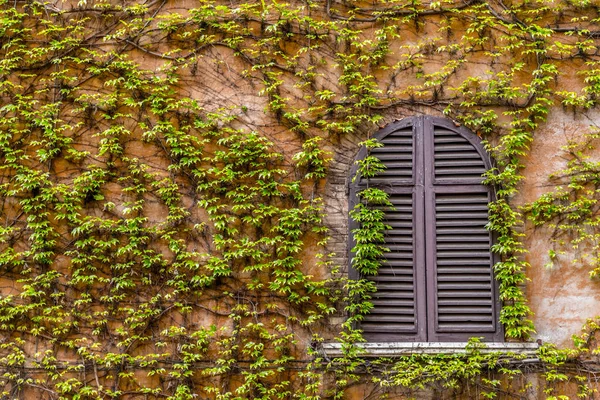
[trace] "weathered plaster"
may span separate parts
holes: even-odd
[[[548,252],[553,246],[551,242],[553,231],[547,228],[534,228],[531,223],[526,223],[524,232],[525,247],[529,252],[524,256],[531,266],[526,272],[529,279],[526,290],[529,303],[534,314],[533,319],[537,332],[535,336],[545,342],[551,342],[561,346],[572,346],[571,336],[579,333],[587,318],[591,318],[597,315],[600,302],[600,283],[589,278],[590,267],[581,256],[586,250],[572,250],[570,243],[558,248],[566,253],[558,256],[552,263],[552,267],[545,267],[550,261]],[[582,140],[582,134],[589,131],[590,126],[600,121],[599,113],[573,113],[554,108],[547,123],[540,127],[540,132],[544,132],[544,139],[534,139],[529,156],[523,160],[525,167],[523,174],[525,178],[518,194],[513,203],[518,205],[533,201],[542,194],[553,189],[555,183],[550,183],[547,176],[566,167],[567,153],[560,149],[570,141]]]

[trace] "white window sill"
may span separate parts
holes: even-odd
[[[365,353],[360,356],[364,357],[391,357],[415,354],[461,354],[466,353],[467,342],[391,342],[387,343],[359,343],[355,345],[364,349]],[[482,348],[478,349],[482,353],[490,353],[494,352],[511,353],[518,355],[535,356],[536,352],[539,347],[538,343],[485,343],[481,342]],[[342,343],[332,342],[334,343],[321,343],[321,350],[324,356],[331,358],[343,356]]]

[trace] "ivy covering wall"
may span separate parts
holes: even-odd
[[[473,340],[466,355],[410,356],[393,360],[364,360],[357,345],[362,336],[355,323],[371,308],[372,284],[365,280],[349,281],[327,246],[340,233],[323,222],[329,211],[321,201],[339,144],[346,139],[371,148],[378,145],[369,135],[394,118],[418,113],[443,114],[483,137],[498,166],[486,178],[500,188],[497,201],[490,206],[490,228],[499,234],[493,250],[503,257],[495,268],[503,304],[501,318],[508,340],[526,340],[534,329],[522,289],[526,279],[521,227],[526,219],[554,230],[555,245],[548,256],[554,261],[573,245],[590,249],[580,260],[595,278],[599,273],[598,193],[600,166],[588,156],[598,133],[593,116],[600,96],[600,8],[596,2],[583,0],[549,1],[311,1],[254,1],[168,0],[70,1],[0,0],[0,389],[2,399],[160,399],[308,399],[351,398],[360,384],[373,388],[369,396],[414,396],[427,389],[440,398],[523,398],[534,389],[551,399],[577,392],[580,398],[593,398],[595,366],[591,348],[598,325],[591,320],[570,351],[543,346],[536,368],[507,356],[482,354]],[[590,129],[567,145],[568,166],[552,178],[557,187],[522,209],[510,202],[520,188],[522,168],[533,140],[544,141],[543,125],[552,110],[590,117]],[[364,273],[375,273],[382,253],[383,215],[368,206],[387,204],[386,193],[372,189],[362,194],[363,203],[349,212],[358,223],[355,268]],[[318,349],[324,339],[344,342],[346,356],[333,360],[324,359]],[[375,176],[382,164],[368,156],[358,167],[363,176]],[[535,389],[527,374],[536,373]],[[342,326],[331,321],[343,317]]]

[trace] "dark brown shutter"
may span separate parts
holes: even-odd
[[[482,336],[492,339],[496,330],[496,318],[494,294],[494,281],[492,272],[491,233],[484,228],[488,221],[488,210],[489,194],[485,191],[478,191],[473,188],[455,187],[451,189],[461,189],[459,193],[452,191],[444,193],[443,189],[436,191],[434,200],[435,230],[435,247],[433,256],[433,269],[429,275],[430,279],[429,289],[432,297],[429,301],[435,311],[435,326],[429,340],[466,339],[471,336]]]
[[[421,320],[422,328],[418,322],[417,284],[420,280],[415,269],[417,256],[415,243],[414,194],[410,190],[405,193],[396,193],[389,197],[395,209],[386,211],[386,223],[392,228],[386,232],[386,246],[390,251],[386,254],[385,259],[379,269],[377,276],[367,278],[377,283],[377,291],[373,296],[372,302],[374,306],[370,314],[366,316],[361,325],[366,339],[372,341],[386,341],[425,340],[424,330],[426,324]],[[422,300],[421,307],[426,306]]]
[[[392,124],[376,135],[385,146],[372,151],[387,167],[386,171],[368,182],[361,180],[353,186],[350,197],[368,185],[380,187],[389,193],[395,209],[386,211],[386,223],[392,227],[386,234],[386,245],[389,249],[377,276],[368,278],[376,282],[378,290],[373,296],[374,308],[361,324],[366,340],[374,341],[463,341],[473,336],[481,336],[488,340],[503,341],[503,334],[498,319],[497,285],[493,276],[492,234],[485,229],[488,219],[488,204],[494,198],[492,189],[482,184],[482,174],[492,166],[477,136],[445,119],[428,117],[416,117]],[[366,156],[364,150],[358,159]]]
[[[482,184],[482,174],[490,167],[488,159],[477,137],[464,129],[455,127],[447,121],[432,118],[425,131],[425,159],[433,160],[433,167],[426,165],[426,233],[428,308],[428,341],[461,341],[473,336],[481,336],[488,340],[503,340],[497,322],[496,285],[493,275],[492,234],[484,228],[488,222],[488,205],[492,198],[492,189]]]
[[[418,263],[424,263],[424,254],[421,246],[417,247],[416,237],[423,235],[424,228],[422,220],[423,190],[415,190],[415,151],[421,142],[417,143],[414,124],[405,122],[393,124],[380,132],[378,138],[384,147],[372,149],[372,154],[381,160],[386,166],[386,171],[367,181],[361,178],[351,190],[351,205],[358,201],[355,193],[369,186],[379,187],[390,194],[390,200],[393,205],[392,209],[385,207],[386,223],[392,228],[387,231],[385,244],[389,249],[376,276],[364,276],[377,283],[377,292],[373,294],[372,302],[374,307],[361,323],[365,338],[370,341],[426,341],[426,324],[424,318],[425,309],[424,270],[416,270]],[[357,158],[367,157],[364,150]],[[358,275],[354,270],[354,276]]]

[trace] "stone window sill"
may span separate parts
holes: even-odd
[[[361,343],[356,345],[366,351],[361,357],[391,357],[415,354],[459,354],[466,353],[467,342],[391,342],[387,343]],[[481,343],[482,348],[478,350],[482,353],[490,353],[494,352],[511,353],[516,355],[535,356],[539,345],[536,343],[493,343]],[[324,356],[331,358],[339,357],[343,356],[342,347],[341,342],[321,343],[321,350]]]

